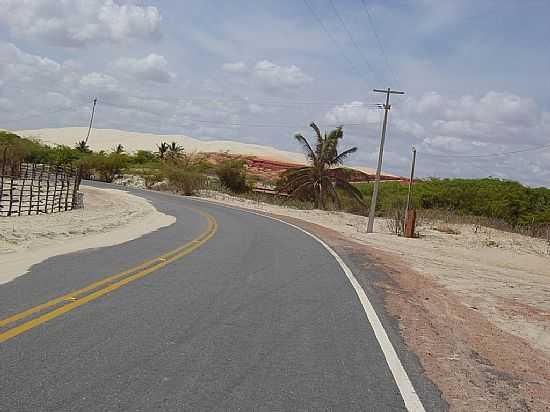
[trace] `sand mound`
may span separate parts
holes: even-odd
[[[222,152],[227,151],[234,154],[258,157],[262,159],[269,159],[284,162],[301,164],[306,162],[305,156],[300,153],[280,150],[272,147],[226,140],[217,140],[205,141],[182,135],[160,135],[148,133],[141,133],[110,129],[93,129],[89,142],[91,149],[96,151],[100,150],[111,151],[117,144],[122,144],[127,152],[134,152],[138,150],[144,150],[157,151],[157,146],[161,141],[176,142],[188,152]],[[68,127],[66,128],[56,128],[14,131],[17,135],[35,138],[50,144],[61,144],[73,147],[76,142],[84,139],[87,132],[87,127]],[[374,169],[361,166],[353,166],[353,168],[369,174],[375,173]],[[393,175],[383,172],[387,176]]]

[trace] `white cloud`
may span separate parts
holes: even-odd
[[[93,96],[99,92],[103,92],[112,93],[119,91],[119,85],[117,80],[113,77],[109,75],[102,73],[97,72],[93,72],[85,75],[81,78],[79,83],[83,90],[92,94]]]
[[[116,61],[114,65],[117,70],[123,73],[128,74],[138,79],[162,83],[169,83],[175,76],[175,74],[169,71],[167,60],[163,56],[155,54],[150,54],[142,59],[132,58],[121,58]]]
[[[429,92],[417,98],[409,98],[391,115],[396,115],[401,120],[414,122],[421,125],[425,130],[427,137],[438,135],[447,136],[456,136],[470,142],[488,142],[502,144],[539,144],[546,141],[544,130],[548,130],[547,121],[549,114],[541,110],[532,98],[519,96],[511,93],[490,91],[479,97],[464,95],[457,98],[449,98],[434,92]]]
[[[2,11],[0,18],[11,30],[14,35],[21,38],[36,38],[55,45],[77,47],[93,42],[120,41],[133,38],[140,38],[145,39],[158,37],[160,30],[161,15],[156,7],[127,4],[120,5],[113,0],[0,0],[0,7]]]
[[[337,106],[333,108],[328,112],[326,113],[324,117],[327,122],[333,124],[358,123],[378,123],[380,118],[379,111],[368,107],[363,102],[357,101]]]
[[[294,65],[288,66],[277,65],[267,60],[263,60],[258,62],[257,62],[254,68],[254,75],[261,80],[270,86],[277,87],[291,87],[300,86],[310,82],[314,79],[306,74],[298,67]]]
[[[32,82],[49,79],[61,76],[62,65],[55,61],[48,58],[43,57],[26,53],[22,51],[14,45],[10,43],[0,43],[0,78],[4,81],[27,82]]]
[[[248,68],[245,62],[239,61],[240,62],[224,63],[221,68],[225,71],[232,73],[242,73],[247,72]]]

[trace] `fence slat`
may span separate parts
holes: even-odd
[[[2,162],[0,169],[5,173],[0,175],[0,216],[11,216],[29,214],[53,213],[72,209],[77,202],[77,195],[81,180],[76,169],[40,164],[17,163],[7,165],[6,160],[3,155],[5,151],[0,151],[0,158]]]

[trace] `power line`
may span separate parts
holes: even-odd
[[[308,105],[331,106],[335,106],[344,105],[349,103],[330,101],[291,101],[263,100],[254,100],[254,101],[242,98],[218,98],[196,97],[185,97],[178,100],[187,101],[202,101],[215,103],[220,102],[234,102],[250,104],[254,104],[274,106],[291,107],[299,105]],[[381,105],[377,103],[362,102],[365,107],[370,107],[377,108]]]
[[[236,121],[236,122],[220,120],[216,120],[197,118],[190,117],[182,113],[182,118],[184,121],[209,124],[242,127],[276,128],[296,128],[303,127],[303,124],[291,124],[251,123]],[[334,127],[341,126],[346,127],[367,126],[367,123],[340,123],[336,124],[329,124],[326,126]],[[127,109],[127,108],[119,104],[107,101],[104,101],[103,104],[121,109]],[[383,105],[378,105],[374,108],[378,109],[383,108]],[[141,110],[138,108],[129,108],[133,110]]]
[[[349,58],[342,50],[340,46],[334,37],[324,24],[320,17],[318,15],[307,0],[303,0],[304,2],[320,25],[339,51],[340,53],[345,59],[353,68],[356,73],[362,78],[362,80],[368,83],[362,74],[360,70],[358,70],[354,63]]]
[[[393,70],[391,65],[389,64],[389,60],[383,46],[383,44],[379,35],[368,7],[365,0],[361,0],[371,28],[374,34],[377,41],[378,47],[385,61],[386,66],[392,77],[395,82],[398,82],[397,76]]]
[[[351,32],[347,26],[344,20],[340,14],[337,10],[332,0],[328,0],[337,17],[338,18],[347,34],[355,48],[363,58],[367,66],[371,72],[375,75],[375,72],[368,59],[363,51],[359,46],[355,40]]]
[[[185,116],[181,116],[186,120],[192,122],[210,124],[217,124],[229,126],[251,127],[280,128],[295,128],[304,127],[304,124],[276,124],[254,123],[233,122],[229,121],[221,121],[202,119],[190,118]],[[338,124],[328,124],[325,126],[336,127],[341,126],[345,127],[356,126],[367,126],[367,123],[340,123]]]
[[[472,158],[486,158],[504,156],[521,153],[537,150],[544,150],[550,148],[550,144],[545,145],[537,146],[528,148],[511,151],[494,153],[478,155],[453,155],[437,154],[425,153],[421,154],[431,157],[440,158],[461,158],[465,159]]]

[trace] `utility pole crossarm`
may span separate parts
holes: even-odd
[[[373,89],[374,92],[384,93],[397,94],[404,94],[406,93],[402,91],[398,91],[389,89],[384,90],[382,89]]]

